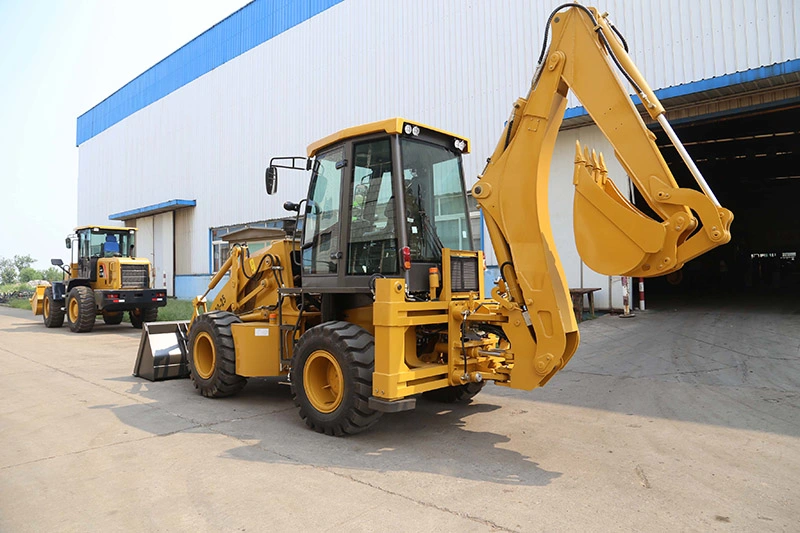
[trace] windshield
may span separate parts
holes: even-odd
[[[441,257],[441,249],[472,250],[472,243],[460,156],[439,145],[403,138],[401,142],[405,194],[407,231],[412,260],[423,261],[438,261]]]
[[[102,230],[81,231],[79,237],[82,257],[130,257],[134,250],[134,231],[122,228],[118,231]]]

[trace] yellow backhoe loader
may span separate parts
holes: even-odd
[[[66,237],[66,245],[73,255],[68,268],[61,259],[52,259],[51,263],[64,271],[64,280],[38,286],[30,301],[34,315],[42,315],[45,326],[49,328],[62,327],[65,317],[72,332],[90,332],[94,327],[97,316],[101,315],[106,324],[121,324],[124,312],[128,311],[131,324],[136,328],[142,328],[144,323],[157,320],[158,308],[167,305],[166,289],[152,289],[150,261],[134,256],[136,228],[94,225],[76,228],[74,233]]]
[[[548,21],[545,42],[529,95],[516,101],[496,149],[471,192],[482,210],[502,275],[485,299],[483,252],[473,250],[461,160],[471,145],[464,137],[398,117],[343,130],[308,146],[307,157],[273,158],[266,172],[267,193],[276,193],[279,167],[311,171],[308,197],[284,207],[296,214],[302,237],[278,240],[256,254],[237,244],[209,286],[209,291],[231,274],[212,301],[197,296],[186,342],[189,372],[196,388],[207,397],[235,395],[254,376],[287,376],[301,417],[311,429],[331,435],[355,434],[373,425],[383,413],[413,409],[417,394],[448,402],[471,399],[488,382],[525,391],[545,384],[570,360],[580,341],[566,280],[555,246],[549,219],[547,193],[550,159],[571,89],[615,148],[615,156],[659,220],[652,220],[629,202],[608,177],[603,155],[576,146],[574,226],[580,257],[594,270],[607,275],[654,276],[676,271],[687,261],[730,240],[731,211],[721,207],[665,119],[663,108],[628,56],[624,40],[608,20],[594,9],[571,3],[556,10]],[[648,114],[664,128],[698,181],[700,190],[679,188],[624,85],[632,86]]]

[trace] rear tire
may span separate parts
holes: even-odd
[[[141,329],[144,323],[154,322],[157,321],[158,313],[158,308],[137,308],[129,311],[129,316],[132,326],[137,329]]]
[[[91,331],[94,327],[96,316],[96,307],[93,292],[90,287],[82,286],[76,286],[69,293],[66,300],[66,312],[68,324],[72,332],[80,333]]]
[[[382,413],[370,408],[368,402],[372,392],[372,376],[374,369],[374,337],[363,328],[351,323],[339,321],[321,324],[306,331],[297,343],[291,365],[291,388],[295,405],[299,407],[299,414],[308,427],[318,432],[338,436],[362,432],[378,421]]]
[[[482,390],[485,385],[485,381],[478,383],[469,383],[461,385],[442,388],[425,392],[421,395],[428,400],[443,403],[464,403],[469,401]]]
[[[215,311],[198,316],[190,328],[188,345],[189,349],[188,359],[191,378],[195,386],[203,396],[214,398],[230,396],[239,392],[247,383],[246,378],[236,375],[235,351],[231,328],[232,324],[241,323],[240,319],[230,312]]]
[[[64,321],[65,313],[62,307],[63,301],[54,300],[52,287],[47,287],[44,292],[43,313],[43,318],[45,326],[49,328],[58,328],[62,326]]]
[[[116,325],[121,323],[124,317],[124,312],[103,312],[103,319],[106,325]]]

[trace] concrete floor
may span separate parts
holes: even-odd
[[[189,380],[152,383],[131,376],[140,334],[128,325],[98,327],[90,334],[71,334],[67,328],[48,330],[28,312],[0,307],[0,531],[679,531],[798,531],[800,520],[800,315],[796,306],[745,306],[732,304],[644,312],[629,320],[608,316],[582,323],[582,345],[571,364],[542,389],[524,393],[490,385],[469,405],[449,406],[420,400],[415,411],[386,416],[368,433],[342,439],[323,436],[306,429],[292,404],[287,386],[268,380],[252,380],[239,396],[223,400],[208,400],[196,394]]]

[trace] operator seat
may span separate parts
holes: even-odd
[[[106,239],[104,245],[103,251],[105,256],[113,256],[113,254],[120,254],[120,248],[115,236],[110,234],[106,235]]]

